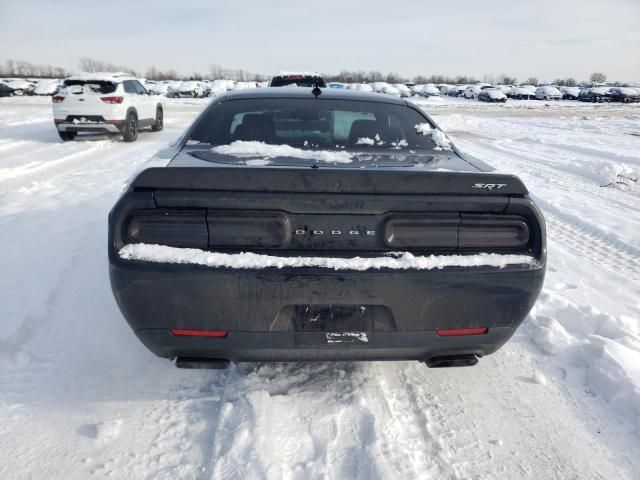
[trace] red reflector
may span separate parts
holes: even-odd
[[[55,103],[60,103],[64,101],[65,97],[63,96],[53,96],[52,98],[52,102]]]
[[[109,97],[101,97],[101,99],[104,103],[115,104],[120,104],[124,101],[122,96],[111,96]]]
[[[441,329],[435,331],[438,336],[457,336],[478,335],[482,335],[488,333],[488,328],[484,327],[474,328],[452,329]]]
[[[175,336],[186,336],[209,337],[226,337],[229,331],[223,330],[200,330],[178,329],[170,329],[171,333]]]

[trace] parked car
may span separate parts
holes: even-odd
[[[579,98],[580,90],[578,87],[574,87],[562,86],[558,88],[562,94],[562,99],[567,100],[576,100]]]
[[[45,96],[49,96],[53,95],[60,89],[61,85],[61,80],[57,79],[40,79],[37,84],[33,92],[34,95]]]
[[[177,98],[201,98],[205,96],[205,90],[203,86],[202,82],[196,81],[182,81],[172,92],[172,97]]]
[[[640,102],[640,90],[628,87],[615,87],[610,89],[611,101],[627,103]]]
[[[558,88],[551,86],[541,86],[535,89],[535,94],[536,98],[540,100],[562,100],[562,94]]]
[[[346,84],[339,82],[330,82],[327,84],[328,88],[330,88],[341,89],[346,88]]]
[[[499,88],[485,88],[480,91],[477,98],[479,101],[499,103],[503,103],[507,101],[507,97]]]
[[[300,87],[312,87],[317,86],[320,88],[326,88],[326,82],[320,74],[316,72],[281,72],[272,77],[269,84],[270,87],[297,86]]]
[[[36,84],[27,80],[21,79],[14,79],[7,82],[6,81],[6,85],[10,87],[13,91],[13,95],[16,96],[32,95],[36,87]]]
[[[369,84],[356,83],[348,85],[348,89],[356,91],[367,92],[373,92],[373,87]]]
[[[528,86],[514,86],[508,96],[510,98],[521,100],[526,99],[536,99],[535,92],[535,88]]]
[[[411,92],[410,88],[403,84],[394,84],[393,86],[399,93],[401,97],[406,98],[404,97],[409,97],[411,96]]]
[[[588,88],[581,91],[579,95],[579,100],[585,102],[591,102],[595,103],[610,102],[612,97],[609,87],[595,87],[593,88]]]
[[[490,85],[471,85],[466,87],[464,91],[464,97],[468,99],[478,99],[478,97],[481,91],[485,89],[492,88],[494,88]]]
[[[0,82],[0,97],[5,97],[12,96],[13,94],[13,90],[11,87],[4,83]]]
[[[467,87],[466,85],[461,85],[463,86],[455,86],[451,88],[447,91],[447,95],[453,97],[458,97],[463,96],[465,91]]]
[[[374,92],[381,93],[384,88],[390,85],[386,82],[374,82],[370,84],[372,87]]]
[[[512,85],[497,85],[494,87],[498,89],[507,96],[509,95],[513,87]]]
[[[159,357],[174,359],[179,368],[224,368],[232,361],[421,360],[432,368],[472,365],[504,344],[527,316],[542,288],[546,266],[545,223],[522,182],[516,176],[497,173],[479,159],[464,159],[430,117],[401,98],[326,88],[316,96],[310,89],[235,91],[212,101],[167,154],[168,166],[145,169],[134,179],[110,212],[108,250],[112,291],[124,317],[143,344]]]
[[[136,140],[140,129],[150,127],[153,132],[163,130],[163,108],[157,97],[149,93],[138,79],[127,74],[109,73],[88,73],[69,77],[64,80],[62,89],[52,97],[54,122],[62,141],[73,140],[78,133],[110,133],[121,134],[125,142],[131,142]]]
[[[383,94],[396,96],[401,97],[402,93],[395,86],[387,84],[387,85],[382,88],[379,93],[383,93]]]

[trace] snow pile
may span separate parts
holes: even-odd
[[[124,422],[122,419],[115,419],[100,423],[95,425],[95,435],[96,439],[101,440],[106,440],[111,439],[117,437],[120,433],[120,429]]]
[[[413,127],[415,128],[417,133],[422,135],[426,135],[430,134],[431,130],[431,125],[428,123],[419,123],[421,124],[417,124]]]
[[[434,129],[432,132],[432,140],[436,143],[437,147],[434,149],[441,150],[452,150],[451,142],[444,132],[438,129]]]
[[[202,265],[210,267],[246,269],[316,267],[338,270],[353,270],[360,271],[385,268],[394,269],[416,269],[423,270],[440,269],[453,266],[460,267],[471,267],[486,266],[502,268],[509,265],[529,265],[534,266],[538,263],[535,258],[525,255],[505,255],[495,254],[415,256],[408,252],[398,253],[393,256],[369,258],[356,257],[352,258],[310,257],[281,257],[251,253],[227,254],[188,248],[178,248],[160,245],[140,244],[128,244],[119,251],[120,257],[127,260],[138,260],[162,263],[172,263]]]
[[[631,419],[631,422],[640,434],[640,322],[636,319],[625,316],[618,317],[603,313],[592,307],[579,307],[563,299],[553,297],[547,302],[543,302],[541,307],[536,307],[531,316],[527,332],[532,341],[546,353],[555,357],[557,365],[561,365],[565,375],[577,377],[579,382],[586,382],[590,392],[603,398],[621,418]]]
[[[596,167],[596,173],[600,179],[600,186],[605,187],[612,187],[624,190],[635,190],[638,186],[639,170],[626,164],[611,162],[606,162],[599,166]]]
[[[286,145],[273,145],[255,141],[236,141],[230,144],[213,147],[211,150],[216,153],[235,156],[241,158],[247,158],[256,157],[266,159],[281,157],[295,158],[332,163],[349,163],[353,161],[351,154],[343,151],[339,152],[318,150],[306,150],[293,147]]]
[[[375,140],[367,137],[360,137],[362,138],[358,138],[356,142],[356,145],[368,145],[372,146],[376,143]]]

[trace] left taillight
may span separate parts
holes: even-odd
[[[110,96],[108,97],[101,97],[101,99],[104,103],[113,104],[120,104],[123,102],[124,98],[121,96]]]
[[[198,248],[206,248],[208,244],[208,231],[206,219],[206,210],[199,210],[195,209],[186,211],[177,210],[151,210],[137,211],[129,218],[126,231],[127,243],[135,243],[158,244],[177,247]]]
[[[52,102],[55,103],[61,103],[66,99],[64,98],[66,97],[57,95],[52,97]]]

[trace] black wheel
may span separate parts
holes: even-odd
[[[24,95],[24,91],[21,89],[17,89],[13,91],[13,94],[16,96],[22,96]]]
[[[129,112],[126,117],[124,130],[122,134],[124,142],[133,142],[137,139],[138,131],[138,121],[137,116],[135,112]]]
[[[161,131],[163,128],[163,112],[162,108],[157,108],[156,113],[155,123],[153,125],[151,129],[155,132]]]
[[[63,141],[69,141],[74,140],[77,134],[76,132],[66,132],[58,131],[58,133],[60,137]]]
[[[594,100],[595,102],[599,103],[601,102],[601,98],[600,96],[596,96]]]

